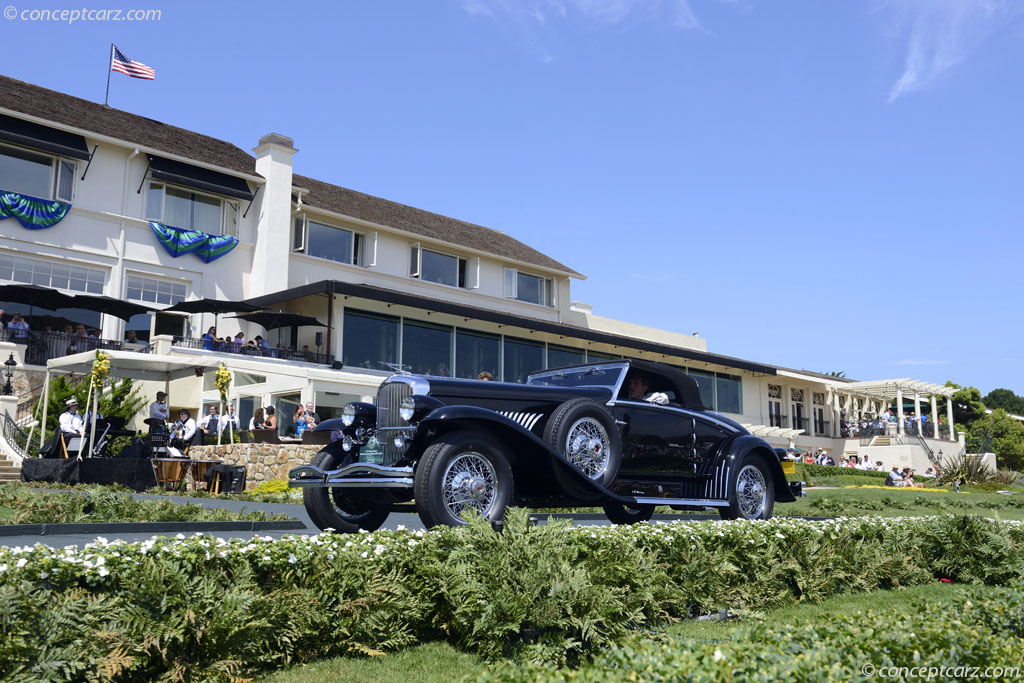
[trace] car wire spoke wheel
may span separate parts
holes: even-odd
[[[465,510],[477,511],[481,516],[488,518],[497,500],[496,474],[494,468],[487,458],[477,452],[466,452],[454,458],[444,471],[442,482],[443,503],[454,518],[458,519]]]
[[[592,479],[598,479],[604,474],[608,466],[610,450],[610,439],[603,425],[597,420],[591,417],[583,417],[572,424],[566,437],[565,458],[587,476]]]
[[[738,507],[745,518],[752,519],[760,517],[767,502],[767,488],[764,476],[760,469],[753,465],[745,465],[740,471],[736,480],[736,496]]]

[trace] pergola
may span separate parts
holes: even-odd
[[[848,394],[847,406],[851,405],[848,397],[858,394],[883,400],[887,403],[894,400],[897,407],[897,429],[899,434],[905,434],[903,403],[905,397],[913,395],[915,415],[921,416],[921,399],[930,398],[931,418],[933,424],[938,425],[937,396],[951,398],[956,391],[955,388],[908,378],[853,382],[835,387],[835,396],[837,411],[840,393]],[[953,416],[952,401],[947,399],[947,420],[950,430],[950,439],[954,438],[953,431]],[[922,435],[921,423],[919,419],[915,422],[918,435]]]
[[[754,425],[745,423],[741,425],[748,430],[752,435],[764,438],[771,437],[776,437],[785,439],[789,441],[789,445],[793,446],[797,437],[805,432],[805,430],[765,425]]]
[[[197,375],[206,370],[216,370],[219,364],[215,360],[205,358],[185,359],[179,356],[160,355],[131,351],[105,350],[104,353],[110,362],[110,375],[125,378],[154,381],[165,381],[165,393],[169,391],[169,384],[171,380]],[[44,386],[42,424],[46,423],[51,374],[80,374],[87,375],[91,372],[96,356],[94,350],[48,360]],[[42,446],[45,436],[45,429],[41,429],[39,446]],[[94,434],[90,434],[90,453]],[[95,432],[95,423],[90,427],[90,432]]]

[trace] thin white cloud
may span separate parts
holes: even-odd
[[[896,365],[917,366],[945,365],[951,363],[951,360],[937,360],[915,359],[904,359],[896,362]]]
[[[952,68],[965,60],[971,52],[997,31],[1006,27],[1009,19],[1021,13],[1022,3],[1018,0],[886,0],[880,7],[880,13],[888,23],[887,31],[895,38],[907,42],[902,73],[890,89],[889,98],[890,103],[902,96],[930,85]]]
[[[640,22],[657,20],[662,21],[675,28],[686,30],[701,29],[701,25],[688,0],[462,0],[462,7],[468,14],[517,23],[532,24],[534,29],[550,27],[558,20],[571,20],[574,16],[605,27],[626,26]]]

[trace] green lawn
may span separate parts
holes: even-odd
[[[266,683],[318,683],[329,680],[364,681],[407,683],[449,683],[474,678],[488,671],[488,664],[476,657],[459,651],[445,643],[427,643],[390,654],[369,658],[344,657],[293,667],[256,680]],[[687,641],[734,641],[738,630],[760,620],[775,625],[789,624],[795,626],[814,624],[829,615],[853,615],[859,612],[875,611],[894,616],[914,613],[924,600],[950,605],[962,600],[967,587],[941,583],[936,583],[900,590],[889,590],[836,596],[816,605],[800,604],[761,614],[747,615],[743,618],[725,622],[689,621],[670,625],[663,635],[678,643],[678,648],[687,648]]]
[[[976,490],[957,493],[945,490],[941,492],[916,489],[868,488],[807,489],[807,495],[795,502],[776,504],[775,515],[822,516],[861,516],[870,515],[886,517],[944,514],[969,514],[1008,520],[1024,520],[1024,492],[1018,487],[1013,487],[1014,495],[1008,495]]]

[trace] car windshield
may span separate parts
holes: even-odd
[[[567,387],[592,386],[615,387],[624,368],[618,365],[612,366],[582,366],[549,371],[530,375],[527,384],[536,385]]]

